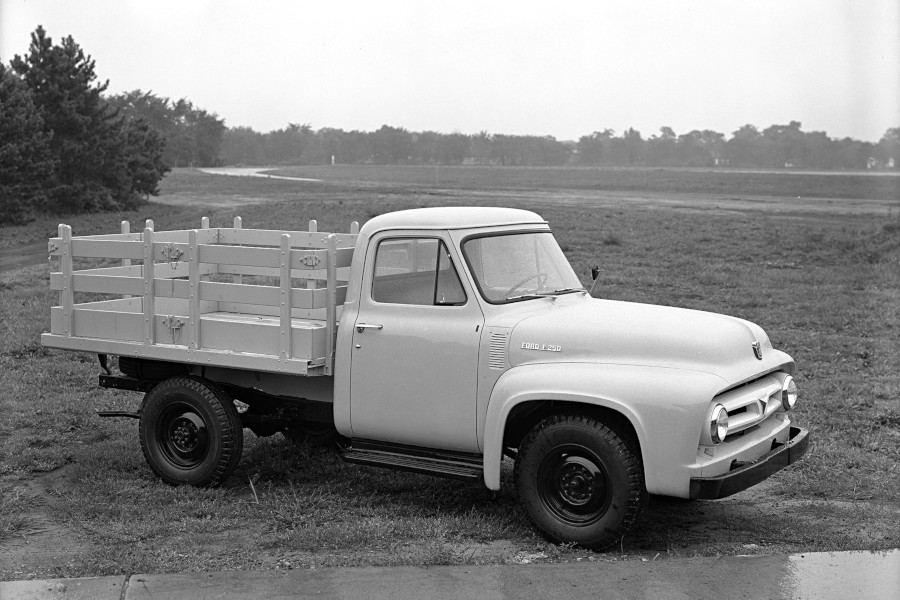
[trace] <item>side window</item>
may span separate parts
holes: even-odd
[[[451,260],[446,246],[441,240],[429,238],[401,238],[384,240],[379,243],[376,255],[372,294],[373,301],[384,303],[419,305],[460,305],[466,303],[466,296],[457,272]]]

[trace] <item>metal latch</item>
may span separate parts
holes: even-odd
[[[311,255],[306,255],[301,258],[300,261],[303,264],[310,267],[314,267],[318,265],[322,260],[316,255],[310,254]]]
[[[184,254],[182,250],[176,247],[173,243],[169,243],[163,248],[162,253],[163,257],[168,260],[172,269],[176,269],[180,259]]]
[[[180,318],[173,315],[168,315],[163,319],[162,324],[169,328],[172,333],[172,344],[176,343],[176,334],[185,324],[184,320]]]

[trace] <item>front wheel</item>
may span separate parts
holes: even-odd
[[[551,540],[561,543],[573,542],[595,550],[606,548],[620,541],[641,513],[647,498],[641,460],[617,434],[604,424],[592,418],[576,415],[554,415],[543,420],[530,431],[521,442],[515,468],[515,478],[521,502],[535,525]]]
[[[243,436],[241,421],[233,401],[226,393],[210,383],[198,378],[185,376],[167,379],[153,388],[146,396],[141,413],[140,428],[140,439],[143,452],[151,469],[166,482],[173,485],[188,484],[198,486],[217,485],[226,479],[238,464],[242,450]]]

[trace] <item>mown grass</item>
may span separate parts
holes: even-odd
[[[745,196],[769,196],[791,198],[834,198],[900,201],[900,174],[887,172],[877,174],[828,172],[780,171],[758,171],[715,169],[580,167],[407,166],[384,167],[371,165],[325,165],[281,168],[270,172],[274,174],[320,179],[324,182],[337,181],[361,185],[442,187],[478,191],[490,189],[628,191],[673,194],[720,194],[737,198]]]
[[[600,207],[581,202],[540,207],[573,265],[587,284],[593,262],[604,268],[595,295],[616,299],[682,306],[737,315],[763,325],[776,345],[796,358],[801,395],[796,420],[812,431],[811,451],[803,460],[758,487],[721,502],[680,503],[657,498],[616,554],[682,555],[774,551],[874,549],[900,546],[900,369],[900,220],[886,215],[788,216],[748,210],[720,211]],[[97,389],[94,356],[43,350],[39,344],[53,298],[47,288],[47,265],[0,273],[0,522],[0,544],[29,533],[35,506],[20,491],[23,483],[66,466],[66,484],[47,499],[55,519],[91,543],[65,565],[39,565],[39,575],[64,576],[232,569],[364,565],[492,563],[514,561],[523,556],[541,556],[545,560],[570,560],[584,551],[548,545],[537,535],[516,503],[506,466],[503,489],[495,494],[480,485],[346,465],[330,454],[295,448],[278,436],[259,440],[249,433],[240,469],[218,489],[170,488],[153,477],[138,447],[136,421],[96,418],[96,410],[137,408],[138,394]],[[430,196],[415,187],[328,183],[307,188],[290,182],[213,177],[178,171],[163,185],[167,203],[189,193],[210,198],[226,193],[272,197],[272,203],[210,209],[156,203],[132,214],[134,222],[153,216],[158,229],[197,227],[201,213],[224,225],[241,213],[246,227],[305,228],[306,220],[317,217],[321,230],[345,231],[350,220],[363,221],[385,211],[424,205],[501,203],[534,208],[541,198],[523,191],[517,200],[495,194],[490,181],[471,193]],[[73,219],[76,234],[117,231],[120,214]],[[49,217],[14,231],[17,240],[38,238],[56,229]],[[22,566],[0,560],[0,579],[13,579]]]

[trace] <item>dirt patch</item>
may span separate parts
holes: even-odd
[[[46,240],[11,248],[0,248],[0,272],[11,270],[22,267],[38,264],[43,260],[46,261],[48,256],[47,241]]]
[[[71,465],[31,479],[18,482],[12,488],[17,497],[17,519],[21,519],[22,527],[10,536],[0,540],[0,580],[22,580],[51,575],[63,576],[73,568],[77,559],[90,555],[94,548],[86,536],[71,528],[65,522],[65,505],[70,485],[68,479]]]

